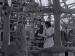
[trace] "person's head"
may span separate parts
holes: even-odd
[[[47,21],[45,22],[46,28],[47,28],[51,27],[51,23]]]

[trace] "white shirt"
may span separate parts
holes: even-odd
[[[54,32],[54,28],[53,27],[49,27],[48,30],[46,27],[45,32],[45,33],[47,36],[51,36]]]

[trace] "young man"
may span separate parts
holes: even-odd
[[[38,39],[38,43],[35,44],[39,44],[37,45],[41,48],[43,48],[44,37],[43,39],[43,37],[38,35],[38,34],[42,34],[43,32],[43,27],[41,19],[39,19],[38,22],[38,28],[35,34],[35,38],[37,42]]]

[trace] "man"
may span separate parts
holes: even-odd
[[[41,34],[43,33],[43,27],[41,19],[39,19],[38,22],[38,28],[35,34],[35,38],[36,36],[35,40],[37,41],[38,39],[38,43],[35,44],[39,45],[37,46],[43,48],[43,44],[44,38],[39,36],[38,33]]]

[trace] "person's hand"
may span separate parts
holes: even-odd
[[[38,36],[42,36],[39,32],[38,35]]]
[[[38,33],[38,36],[46,38],[47,36],[43,34]]]

